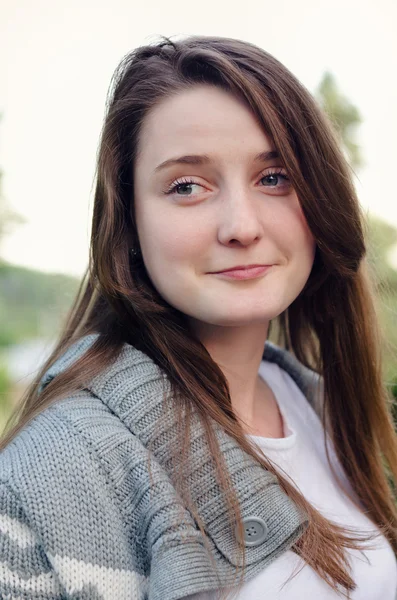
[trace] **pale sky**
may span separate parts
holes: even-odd
[[[2,0],[0,16],[0,112],[3,116],[0,126],[0,166],[4,172],[3,191],[10,207],[25,217],[28,223],[16,228],[2,244],[2,256],[8,261],[50,272],[62,272],[81,276],[87,265],[95,158],[104,111],[106,93],[113,72],[123,55],[135,47],[154,40],[159,36],[198,34],[234,37],[255,43],[278,58],[313,92],[326,69],[333,72],[342,91],[359,109],[364,119],[359,139],[367,166],[360,172],[357,187],[363,207],[397,226],[397,197],[392,176],[397,168],[397,2],[393,0],[248,0],[241,2],[202,0],[193,3],[179,0],[136,2],[120,0],[69,0],[65,2],[50,0]]]

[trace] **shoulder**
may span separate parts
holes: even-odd
[[[81,523],[82,528],[90,514],[94,523],[100,514],[122,527],[120,508],[128,494],[137,489],[145,489],[149,452],[141,442],[103,402],[87,390],[83,390],[51,405],[25,426],[0,455],[0,482],[8,486],[20,500],[22,506],[39,528],[46,527],[45,523]]]
[[[120,419],[98,398],[87,390],[81,390],[49,406],[24,427],[0,455],[0,481],[9,484],[28,505],[33,498],[50,498],[56,495],[60,504],[73,502],[73,491],[78,489],[80,502],[82,497],[96,496],[98,487],[102,483],[108,488],[108,494],[111,488],[108,484],[124,453],[146,456],[147,451]],[[113,451],[116,447],[120,450],[117,454]],[[93,480],[96,488],[91,490]]]
[[[73,504],[72,493],[76,499],[76,503],[91,503],[95,507],[100,499],[119,504],[136,489],[146,490],[149,467],[161,482],[168,477],[147,446],[143,429],[149,404],[154,414],[162,399],[161,389],[162,379],[159,369],[146,355],[129,345],[125,345],[115,361],[94,378],[81,390],[73,392],[66,398],[56,401],[40,413],[13,439],[0,456],[0,480],[11,485],[26,503],[36,509],[40,499],[55,498],[58,507]],[[83,338],[70,347],[46,372],[41,382],[41,389],[86,353],[98,336],[91,335]]]

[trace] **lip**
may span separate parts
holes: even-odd
[[[239,280],[250,279],[255,278],[260,276],[269,270],[273,265],[259,265],[251,267],[240,267],[223,271],[213,273],[209,273],[223,278]]]
[[[215,272],[210,273],[213,274],[229,272],[239,270],[246,270],[251,269],[255,267],[267,267],[272,265],[258,264],[251,264],[249,265],[245,265],[235,266],[229,269],[224,269],[226,270]]]

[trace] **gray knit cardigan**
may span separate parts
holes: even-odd
[[[189,475],[191,494],[205,527],[219,580],[214,570],[200,531],[192,515],[184,506],[172,483],[169,461],[175,423],[172,418],[160,418],[163,384],[169,389],[169,383],[157,365],[145,354],[126,343],[117,361],[92,380],[87,387],[48,407],[20,432],[0,455],[0,595],[1,599],[57,600],[175,600],[194,593],[231,585],[237,567],[235,534],[228,524],[225,502],[215,478],[214,465],[204,446],[204,432],[197,421],[192,431],[193,449]],[[243,518],[260,517],[267,524],[267,537],[258,545],[246,547],[246,579],[251,579],[290,547],[308,526],[306,518],[280,487],[275,477],[244,452],[216,423],[216,434],[240,502]],[[263,358],[276,363],[289,373],[315,408],[315,390],[320,378],[302,365],[287,351],[266,341]],[[86,351],[97,335],[82,337],[47,372],[41,383],[43,387]],[[151,457],[152,486],[149,478],[148,453]]]

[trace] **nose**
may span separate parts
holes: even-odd
[[[218,218],[218,238],[220,242],[225,245],[238,245],[247,246],[260,238],[262,234],[262,226],[259,211],[259,205],[254,193],[247,190],[240,186],[238,191],[235,186],[233,191],[225,191],[225,196],[223,200],[219,205],[220,206]]]

